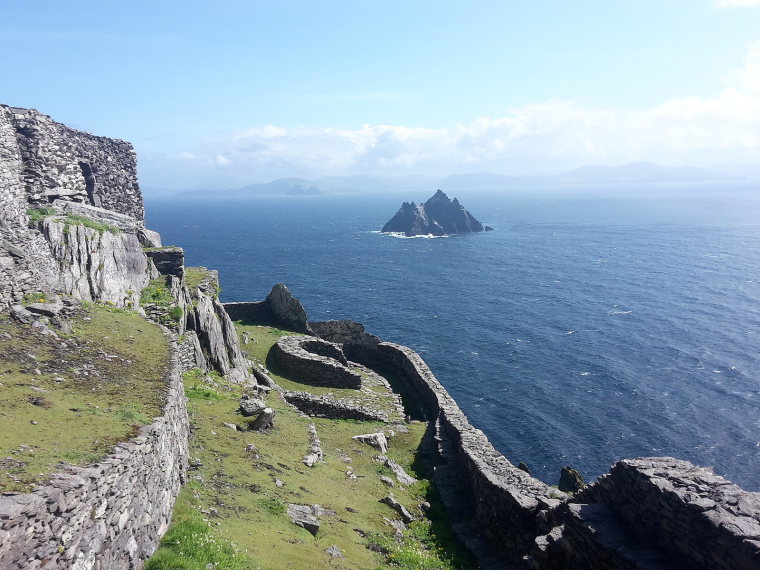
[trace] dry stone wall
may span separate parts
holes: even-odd
[[[140,430],[138,437],[118,445],[105,460],[89,467],[71,467],[56,475],[46,484],[27,494],[4,494],[0,499],[0,568],[7,570],[25,570],[37,568],[88,570],[133,570],[141,568],[144,560],[154,552],[171,519],[172,508],[186,474],[189,428],[183,388],[178,365],[174,358],[169,375],[163,415]],[[172,345],[172,353],[176,355],[176,347]]]
[[[255,302],[230,302],[224,303],[224,307],[230,317],[234,321],[241,321],[247,324],[270,324],[275,320],[268,303],[265,301],[257,301]]]
[[[27,209],[54,204],[60,213],[71,212],[117,226],[126,234],[136,235],[139,240],[155,234],[143,228],[143,203],[137,182],[135,154],[129,143],[89,134],[71,129],[34,110],[16,108],[0,105],[0,307],[18,303],[29,291],[48,291],[74,294],[84,299],[107,300],[122,305],[130,287],[124,287],[118,293],[110,291],[107,298],[98,298],[98,289],[108,289],[94,277],[95,283],[85,287],[89,272],[93,274],[100,270],[100,261],[93,265],[84,253],[74,261],[73,277],[68,270],[71,259],[53,256],[52,249],[61,243],[51,244],[41,225],[29,226]],[[109,280],[113,277],[123,282],[124,275],[105,275]],[[143,254],[138,244],[134,259]]]
[[[144,208],[136,174],[136,158],[132,145],[124,141],[96,136],[69,128],[34,110],[2,106],[4,120],[12,125],[21,160],[21,180],[29,202],[35,205],[46,205],[57,199],[82,202],[131,216],[142,222],[144,215]]]
[[[316,386],[357,389],[361,388],[361,375],[347,368],[347,361],[340,348],[336,345],[315,337],[305,336],[287,336],[279,339],[272,348],[271,355],[276,366],[287,374],[298,378],[301,382]]]
[[[667,562],[665,567],[674,568],[749,569],[760,568],[760,493],[747,492],[708,469],[668,457],[657,457],[620,461],[595,483],[575,496],[573,502],[608,509],[618,517],[622,526],[642,542],[655,546]],[[564,547],[569,553],[588,552],[589,548],[580,549],[568,535]],[[571,514],[577,518],[583,514],[579,506]]]
[[[405,403],[422,405],[421,415],[432,422],[442,464],[435,467],[435,478],[455,531],[474,552],[485,555],[480,558],[483,567],[504,567],[510,563],[541,570],[661,570],[727,569],[747,570],[760,568],[760,493],[750,493],[703,468],[671,458],[648,458],[619,461],[606,476],[570,498],[518,469],[492,447],[483,433],[471,426],[451,396],[443,388],[419,355],[407,347],[385,342],[365,332],[361,324],[348,321],[309,323],[313,331],[326,340],[341,344],[347,357],[394,378],[401,391],[409,394]],[[500,549],[506,560],[494,561],[492,548]],[[461,522],[471,515],[475,524]]]
[[[346,419],[364,421],[376,421],[389,422],[389,417],[387,412],[370,408],[366,406],[348,403],[325,395],[316,395],[300,391],[281,390],[282,397],[290,404],[306,415],[334,419]]]

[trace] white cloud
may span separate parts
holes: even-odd
[[[364,125],[356,129],[259,127],[207,142],[201,149],[173,157],[195,181],[205,178],[217,184],[235,185],[289,176],[317,177],[321,175],[358,173],[390,176],[423,173],[442,175],[459,171],[488,171],[520,175],[562,170],[586,164],[616,164],[644,160],[674,165],[689,164],[713,166],[731,162],[760,163],[760,42],[750,45],[743,65],[727,74],[723,90],[710,97],[683,97],[642,109],[603,108],[566,100],[552,100],[510,109],[502,117],[487,117],[445,128],[410,127],[394,125]]]
[[[760,0],[715,0],[714,4],[717,8],[740,7],[747,7],[760,6]]]

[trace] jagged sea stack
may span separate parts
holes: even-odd
[[[383,226],[382,233],[403,233],[407,236],[428,235],[440,236],[454,234],[480,232],[484,230],[484,226],[469,213],[455,198],[451,201],[442,190],[438,189],[434,195],[423,204],[417,205],[413,203],[404,202],[397,213]]]

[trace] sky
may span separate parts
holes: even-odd
[[[72,127],[133,142],[138,155],[140,180],[144,189],[230,188],[277,178],[356,174],[387,176],[481,172],[516,175],[553,173],[589,164],[617,165],[640,160],[675,166],[690,164],[732,173],[760,173],[760,0],[633,0],[369,1],[355,0],[141,1],[119,2],[1,0],[0,43],[4,64],[0,103],[35,108]]]

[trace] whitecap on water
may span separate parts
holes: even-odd
[[[411,236],[407,236],[402,232],[386,232],[374,231],[370,233],[375,233],[383,235],[400,239],[427,239],[448,238],[453,236],[448,235],[436,236],[431,234],[427,234]]]

